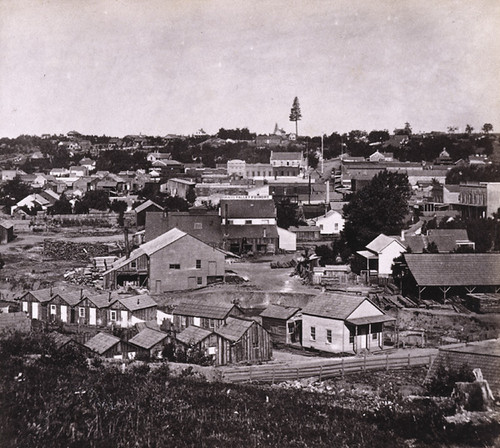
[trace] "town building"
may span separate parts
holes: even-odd
[[[120,286],[131,285],[147,287],[152,294],[158,294],[170,291],[198,288],[205,286],[211,282],[223,279],[225,268],[225,256],[223,252],[178,229],[174,228],[154,239],[145,243],[130,253],[128,257],[122,257],[114,263],[113,268],[104,273],[104,287],[108,289],[114,289]]]
[[[177,331],[181,331],[193,325],[204,329],[213,330],[218,328],[226,324],[229,317],[239,317],[243,315],[242,310],[234,304],[221,302],[217,303],[208,302],[201,300],[200,301],[184,302],[177,305],[172,312],[173,316],[173,326]]]

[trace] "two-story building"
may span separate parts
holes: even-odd
[[[113,289],[119,286],[130,284],[147,287],[152,294],[158,294],[170,291],[198,288],[223,278],[225,270],[225,256],[223,252],[178,229],[174,228],[154,239],[145,243],[126,256],[116,261],[111,269],[104,273],[104,287]]]

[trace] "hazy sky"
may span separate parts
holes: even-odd
[[[0,137],[29,134],[78,132],[119,136],[132,133],[163,135],[170,133],[191,134],[201,127],[212,134],[220,128],[247,127],[253,132],[272,133],[275,122],[290,132],[295,128],[288,118],[294,96],[299,98],[303,116],[298,133],[310,135],[355,129],[394,129],[409,121],[415,131],[445,130],[449,125],[463,129],[468,122],[478,130],[486,121],[492,123],[495,131],[500,132],[500,0],[289,1],[189,0],[118,1],[114,0],[0,0]]]

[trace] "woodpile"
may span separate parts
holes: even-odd
[[[58,260],[89,262],[92,258],[100,256],[105,256],[109,254],[109,245],[101,243],[82,243],[67,241],[63,241],[45,240],[43,247],[43,256]]]

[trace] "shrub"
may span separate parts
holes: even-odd
[[[446,361],[439,364],[433,377],[428,381],[427,388],[432,395],[441,396],[450,396],[455,386],[455,382],[471,382],[475,379],[471,368],[468,363],[465,363],[459,367],[451,366],[447,358]]]

